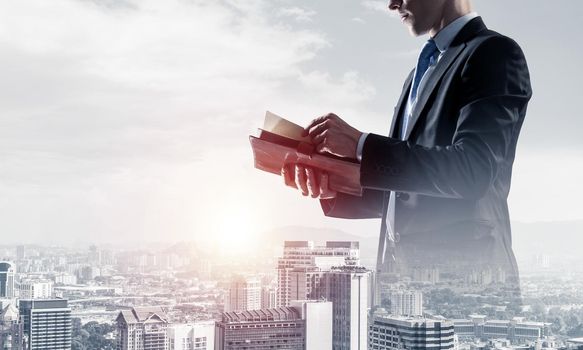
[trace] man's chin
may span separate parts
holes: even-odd
[[[412,36],[416,37],[421,36],[427,33],[429,31],[425,30],[421,30],[412,25],[410,25],[409,27],[408,25],[409,32]]]

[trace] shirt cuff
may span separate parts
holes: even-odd
[[[363,133],[360,137],[357,145],[356,156],[356,157],[359,163],[360,162],[362,161],[362,155],[364,144],[366,139],[369,134],[367,133]]]

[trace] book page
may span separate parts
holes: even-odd
[[[309,136],[302,136],[304,128],[277,115],[268,111],[266,111],[264,123],[263,130],[286,137],[295,140],[304,142],[311,143],[311,140]]]

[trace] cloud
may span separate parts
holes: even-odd
[[[387,2],[386,1],[376,0],[363,0],[362,3],[363,7],[369,10],[381,12],[387,14],[389,13],[387,6]]]
[[[290,17],[299,22],[311,22],[313,17],[317,14],[316,11],[306,9],[298,7],[292,7],[290,8],[284,8],[278,11],[277,13],[279,17]]]
[[[234,166],[254,173],[249,155],[247,136],[271,104],[283,111],[294,111],[295,103],[286,90],[290,85],[301,86],[304,112],[316,110],[321,101],[342,101],[338,108],[357,108],[375,91],[355,72],[337,76],[304,67],[330,44],[324,33],[295,28],[285,21],[307,21],[315,15],[314,11],[292,7],[279,12],[282,17],[273,20],[274,4],[266,0],[213,2],[170,0],[81,1],[77,0],[23,0],[0,3],[0,19],[5,29],[0,31],[0,160],[0,218],[6,231],[15,232],[17,238],[66,240],[77,234],[105,239],[120,236],[152,238],[168,230],[182,238],[210,226],[206,204],[223,195],[231,174],[220,177],[212,175],[231,168],[222,164],[232,161],[229,154],[246,155]]]

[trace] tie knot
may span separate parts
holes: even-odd
[[[439,51],[435,42],[433,39],[429,39],[424,45],[421,52],[420,57],[420,58],[424,60],[428,60],[432,58],[434,58],[435,54],[439,52]]]

